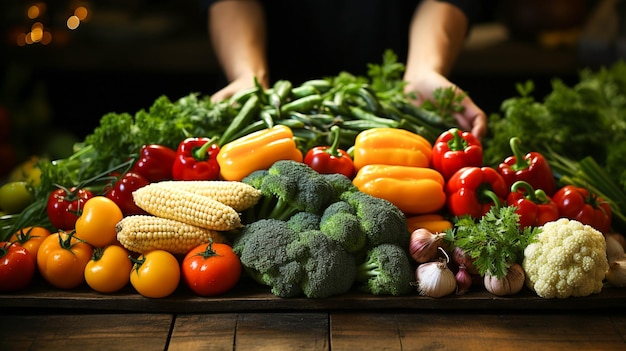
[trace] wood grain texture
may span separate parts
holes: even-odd
[[[52,351],[87,350],[165,350],[172,321],[172,315],[153,314],[59,314],[57,315],[0,315],[0,351],[42,350]]]

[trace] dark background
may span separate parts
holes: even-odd
[[[220,71],[211,50],[206,29],[206,15],[201,12],[196,0],[29,1],[3,0],[0,5],[2,38],[0,61],[0,173],[36,153],[62,158],[73,142],[82,139],[98,125],[100,117],[109,112],[134,112],[150,106],[157,97],[165,95],[173,99],[192,93],[210,94],[220,87]],[[537,84],[536,95],[541,96],[549,91],[551,79],[558,78],[570,83],[576,82],[579,69],[609,64],[619,57],[619,9],[614,7],[609,15],[599,16],[602,6],[613,1],[569,0],[485,0],[481,14],[450,79],[466,90],[487,113],[497,113],[502,100],[516,95],[515,83],[531,79]],[[52,42],[18,45],[18,38],[31,30],[33,24],[39,20],[52,35]],[[89,15],[76,30],[69,30],[64,24],[76,7],[83,5],[89,10]],[[42,16],[32,20],[27,17],[28,7],[35,4],[44,10]]]

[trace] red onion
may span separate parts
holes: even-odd
[[[473,278],[469,273],[464,265],[460,265],[455,277],[457,285],[456,292],[457,295],[461,295],[468,291],[472,284]]]
[[[451,253],[453,263],[454,262],[461,267],[462,264],[471,275],[477,275],[479,274],[473,263],[473,259],[466,254],[462,248],[458,247],[454,247]]]
[[[437,255],[439,245],[446,233],[433,233],[427,229],[423,228],[420,228],[413,231],[411,234],[409,246],[409,250],[412,257],[417,263],[424,263],[433,260]]]

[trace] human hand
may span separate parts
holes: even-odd
[[[218,102],[229,98],[236,93],[241,90],[255,86],[254,76],[245,75],[238,78],[232,81],[227,85],[213,94],[210,98],[211,102]],[[259,84],[265,89],[267,88],[269,83],[265,80],[259,80]]]
[[[415,92],[417,99],[413,102],[420,106],[424,101],[433,99],[433,94],[436,89],[452,87],[457,91],[457,94],[465,94],[465,96],[460,103],[463,107],[463,111],[453,115],[462,129],[469,131],[476,137],[480,139],[486,135],[487,131],[487,117],[484,111],[478,107],[461,89],[439,73],[432,71],[422,72],[422,73],[415,77],[404,77],[408,83],[405,87],[405,92]]]

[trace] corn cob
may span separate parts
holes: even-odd
[[[166,186],[177,189],[192,192],[196,194],[206,196],[233,208],[237,211],[241,212],[255,205],[261,197],[261,191],[246,183],[235,181],[161,181],[160,183]]]
[[[136,205],[150,214],[160,217],[176,220],[185,223],[212,230],[223,231],[233,230],[242,226],[238,212],[231,207],[205,196],[167,186],[167,184],[156,183],[152,183],[133,192],[133,198]]]
[[[158,249],[165,250],[174,254],[185,254],[197,246],[204,243],[208,243],[211,239],[215,242],[226,242],[225,237],[219,232],[194,226],[170,219],[147,215],[132,215],[124,218],[116,224],[117,237],[118,241],[128,250],[142,254],[148,251]]]

